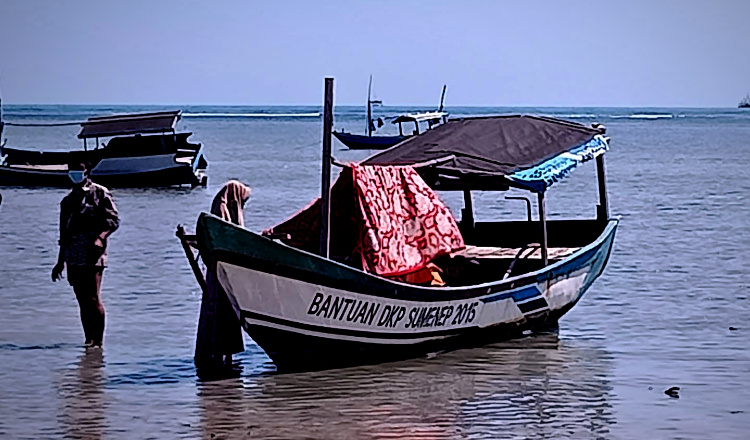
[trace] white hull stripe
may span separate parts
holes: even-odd
[[[321,326],[286,320],[242,310],[241,315],[247,323],[269,327],[306,335],[366,342],[399,343],[409,344],[438,339],[457,335],[464,331],[475,327],[454,328],[449,330],[412,333],[392,333],[355,330]]]
[[[273,324],[262,321],[257,321],[249,319],[245,321],[249,325],[257,325],[290,332],[292,333],[315,337],[327,339],[334,341],[343,341],[387,345],[410,345],[418,343],[436,340],[446,338],[444,337],[420,338],[416,339],[402,340],[353,337],[355,336],[333,335],[325,333],[310,331],[302,331],[298,329],[277,324]]]

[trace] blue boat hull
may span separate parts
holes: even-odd
[[[334,132],[333,135],[342,143],[350,149],[373,149],[380,150],[389,148],[407,138],[404,136],[373,136],[359,135],[340,132]]]

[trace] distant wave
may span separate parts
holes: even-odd
[[[182,117],[212,117],[235,118],[268,118],[283,117],[287,118],[304,117],[320,117],[321,113],[319,112],[314,112],[310,113],[183,113]]]
[[[602,115],[592,114],[562,114],[554,116],[561,118],[580,119],[586,119],[597,118],[602,117]]]
[[[671,114],[634,114],[630,115],[613,115],[609,117],[616,119],[620,118],[637,119],[646,119],[650,120],[657,119],[672,119],[674,116]]]

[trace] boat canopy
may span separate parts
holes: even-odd
[[[504,190],[511,186],[542,193],[555,182],[577,167],[581,163],[597,157],[608,149],[608,143],[601,125],[590,126],[554,118],[526,115],[510,115],[456,119],[450,120],[418,136],[412,137],[383,152],[378,153],[363,161],[361,165],[411,165],[418,169],[425,181],[435,189],[448,190]]]
[[[117,136],[130,135],[142,133],[159,133],[163,132],[174,131],[177,123],[181,116],[181,110],[168,111],[92,117],[81,124],[82,129],[78,136],[81,139]]]
[[[414,113],[401,115],[394,119],[391,123],[396,124],[406,122],[422,122],[430,120],[438,120],[449,115],[445,112],[441,112],[435,111],[437,112]]]

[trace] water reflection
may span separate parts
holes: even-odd
[[[430,359],[418,359],[375,366],[292,374],[267,374],[198,384],[203,437],[224,437],[361,439],[422,438],[436,439],[517,437],[546,438],[572,437],[587,438],[606,437],[614,418],[609,400],[612,357],[595,343],[584,341],[559,341],[557,334],[545,334],[475,349],[445,353]]]
[[[103,369],[104,365],[103,353],[101,349],[91,348],[85,350],[78,361],[77,368],[64,376],[60,385],[60,393],[62,408],[60,412],[60,421],[67,438],[101,439],[105,428],[105,396],[103,388],[105,377]]]

